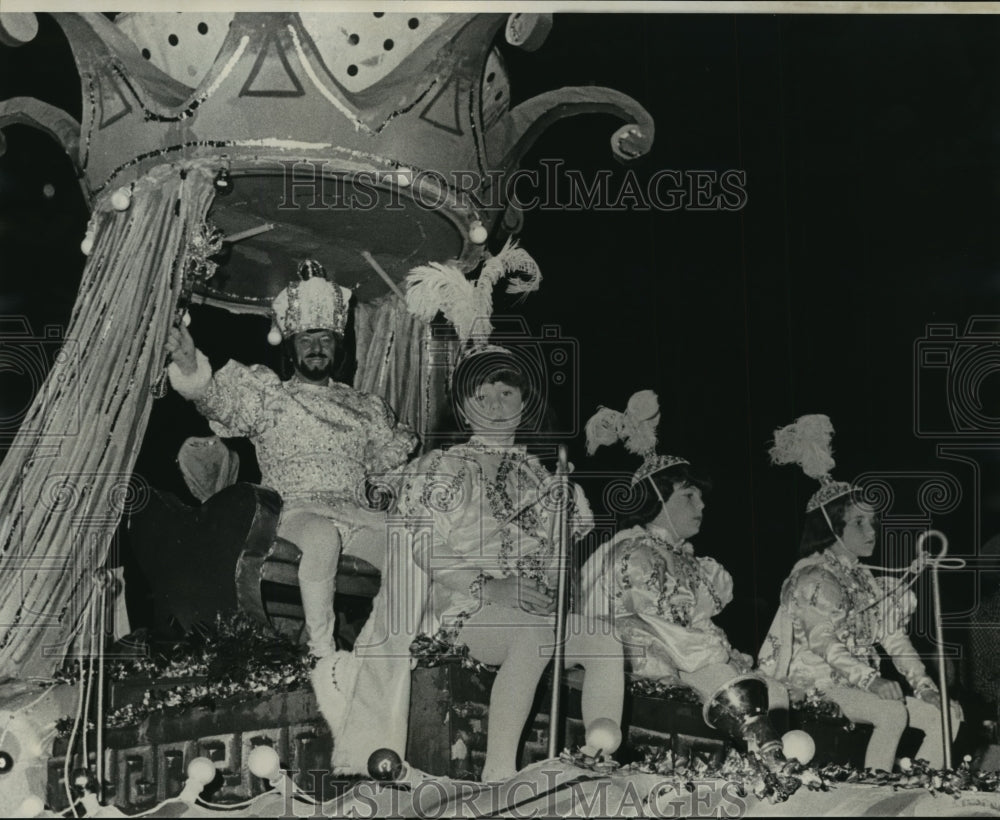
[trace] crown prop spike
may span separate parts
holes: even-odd
[[[822,487],[809,499],[806,511],[813,512],[831,501],[857,489],[851,484],[834,480],[830,473],[836,465],[832,450],[832,439],[834,429],[829,418],[822,413],[800,416],[795,422],[775,431],[773,447],[768,451],[773,465],[798,464],[806,475],[819,481]]]
[[[656,454],[655,450],[657,442],[656,430],[660,417],[660,412],[657,394],[650,389],[637,392],[630,398],[625,411],[621,412],[602,406],[588,421],[586,427],[587,454],[592,456],[598,447],[622,442],[628,451],[643,456],[643,461],[630,482],[634,485],[657,472],[679,464],[690,464],[687,460],[677,456]]]

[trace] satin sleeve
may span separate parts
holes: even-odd
[[[693,672],[710,664],[730,662],[733,651],[723,631],[708,618],[692,618],[696,610],[696,592],[679,581],[669,553],[664,555],[641,537],[630,544],[630,548],[619,555],[617,563],[621,578],[620,588],[622,608],[642,619],[642,632],[657,644],[658,649],[677,670]]]
[[[784,592],[784,603],[789,607],[793,618],[801,628],[809,649],[824,660],[845,678],[849,685],[867,689],[878,676],[878,671],[854,656],[847,645],[848,600],[841,585],[835,576],[821,567],[806,567],[792,575]]]
[[[257,436],[274,425],[278,408],[275,403],[280,386],[280,380],[274,372],[261,365],[246,366],[231,360],[216,372],[202,394],[193,401],[199,412],[208,419],[213,432],[224,437]]]
[[[664,601],[669,593],[670,579],[666,560],[641,537],[624,541],[617,546],[614,556],[615,591],[621,607],[626,613],[663,615]]]
[[[417,437],[408,426],[397,421],[395,414],[385,401],[379,397],[372,395],[370,412],[371,426],[367,432],[368,440],[366,447],[366,466],[369,474],[377,474],[391,470],[405,462],[417,443]]]
[[[715,606],[713,601],[713,615],[718,613],[733,600],[733,592],[734,584],[731,574],[722,565],[712,558],[706,556],[697,558],[706,583],[710,585],[719,601],[719,605]]]
[[[887,577],[876,579],[876,585],[883,590],[883,603],[878,612],[881,622],[881,636],[878,642],[891,658],[896,668],[905,678],[916,694],[926,691],[937,691],[937,687],[933,680],[927,673],[926,668],[918,653],[913,646],[907,634],[908,627],[917,605],[916,597],[910,589],[902,587],[898,580]]]
[[[411,541],[413,559],[433,582],[464,591],[480,572],[492,576],[491,563],[482,547],[483,527],[488,525],[476,513],[481,477],[474,461],[432,451],[404,468],[396,513],[402,516]]]

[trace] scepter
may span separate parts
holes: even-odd
[[[556,530],[555,534],[557,581],[555,639],[553,658],[552,694],[550,709],[550,720],[548,750],[548,758],[555,758],[558,753],[558,729],[560,725],[561,697],[565,651],[566,619],[568,604],[567,586],[568,564],[567,558],[569,539],[569,476],[567,447],[560,444],[557,471],[559,503],[556,519]]]
[[[951,751],[951,718],[945,665],[944,646],[938,569],[948,550],[948,538],[939,530],[928,530],[918,537],[916,545],[917,556],[921,554],[925,540],[933,535],[941,541],[941,549],[938,555],[927,560],[931,570],[933,612],[935,623],[936,650],[938,671],[941,716],[943,735],[944,767],[949,770],[952,766]]]

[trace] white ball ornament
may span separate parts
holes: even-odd
[[[488,232],[484,225],[481,222],[477,221],[471,224],[469,230],[469,237],[470,241],[476,244],[481,244],[485,243],[488,237]]]
[[[205,757],[198,757],[191,760],[187,767],[187,773],[188,779],[204,786],[212,782],[215,778],[217,774],[217,770],[213,761]]]
[[[130,206],[132,196],[130,190],[126,187],[121,187],[111,196],[111,204],[114,209],[118,211],[126,211]]]
[[[782,750],[786,759],[797,759],[804,767],[812,760],[816,752],[815,740],[806,732],[801,730],[792,730],[785,733],[782,737]]]
[[[189,327],[191,323],[191,317],[188,311],[185,311],[182,317],[182,323],[185,327]]]
[[[45,810],[45,805],[43,800],[36,796],[29,796],[23,800],[17,812],[17,816],[31,818],[39,816]]]
[[[587,746],[604,755],[609,755],[618,749],[622,741],[622,734],[619,726],[614,720],[607,718],[597,718],[587,727],[585,739]]]
[[[94,235],[91,233],[87,233],[81,242],[80,249],[85,256],[89,256],[92,252],[94,241]]]
[[[280,763],[277,753],[272,746],[262,744],[253,748],[248,757],[248,770],[257,777],[271,781],[279,778],[281,774]]]
[[[276,346],[280,344],[282,340],[282,334],[276,327],[272,327],[267,336],[267,342],[273,346]]]

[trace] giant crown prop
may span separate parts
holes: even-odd
[[[244,235],[232,245],[232,258],[194,286],[201,299],[225,307],[268,314],[271,301],[287,284],[287,271],[306,258],[321,259],[362,302],[382,295],[416,265],[454,260],[463,272],[472,271],[484,258],[490,233],[518,233],[521,216],[498,189],[539,135],[554,121],[580,113],[612,113],[627,122],[611,136],[613,155],[624,161],[648,152],[654,128],[649,114],[626,94],[600,87],[569,87],[548,91],[511,108],[508,77],[497,41],[501,28],[508,44],[531,52],[542,45],[553,22],[549,14],[415,13],[119,13],[114,19],[92,12],[52,14],[71,46],[80,75],[83,104],[82,123],[61,109],[29,97],[0,102],[0,126],[24,122],[48,132],[68,152],[92,208],[119,194],[114,206],[127,205],[129,190],[151,168],[173,162],[206,160],[216,176],[218,195],[208,216],[226,236]],[[33,13],[0,15],[0,42],[18,46],[35,38],[39,22]]]

